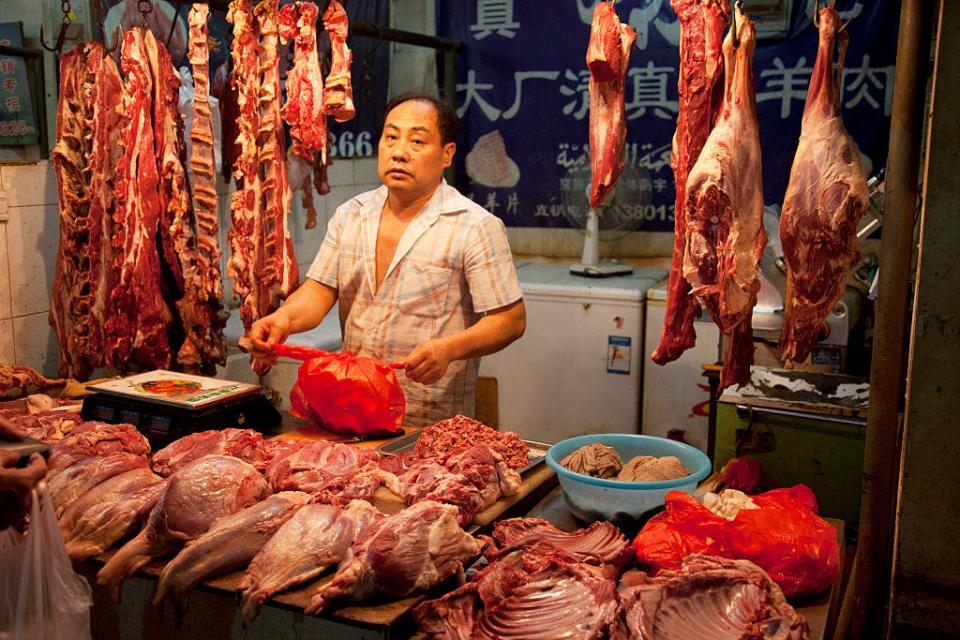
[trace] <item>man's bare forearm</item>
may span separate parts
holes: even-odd
[[[321,323],[337,300],[337,290],[311,279],[307,278],[294,293],[290,295],[277,312],[285,315],[289,321],[291,334],[310,330]]]
[[[463,331],[443,339],[447,345],[453,360],[473,358],[491,354],[501,350],[522,336],[526,327],[526,316],[523,301],[521,300],[487,314],[474,325]]]

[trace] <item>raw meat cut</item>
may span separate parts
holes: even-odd
[[[332,159],[329,155],[325,163],[318,155],[314,159],[314,163],[313,167],[314,173],[314,187],[319,195],[326,195],[330,193],[330,187],[328,179],[328,168],[332,163]]]
[[[519,491],[521,480],[520,474],[505,463],[502,456],[486,445],[479,444],[463,452],[450,454],[443,462],[444,466],[453,473],[463,475],[480,491],[484,509],[498,500],[503,496],[508,497],[514,495]]]
[[[351,547],[333,578],[315,591],[304,612],[315,615],[326,608],[332,601],[347,597],[359,601],[380,593],[394,597],[404,597],[427,589],[456,574],[463,574],[463,563],[479,554],[479,547],[474,538],[462,530],[457,521],[458,512],[455,507],[425,500],[384,519],[364,537]]]
[[[720,382],[721,389],[734,384],[747,385],[753,358],[751,318],[760,285],[758,266],[766,241],[762,218],[763,208],[762,172],[758,122],[756,112],[753,58],[756,40],[753,23],[737,9],[734,18],[739,41],[735,46],[732,27],[723,44],[726,78],[723,105],[719,118],[687,179],[685,208],[686,230],[683,274],[691,286],[691,294],[697,296],[710,313],[722,333],[731,337],[724,361]]]
[[[319,489],[333,478],[351,474],[370,464],[375,465],[380,456],[376,451],[323,440],[317,440],[309,443],[287,456],[276,459],[267,468],[265,475],[273,491],[305,491],[309,493]]]
[[[577,561],[592,564],[607,564],[622,565],[628,560],[633,559],[629,541],[617,527],[610,522],[598,521],[586,528],[570,532],[561,531],[547,521],[539,518],[513,518],[497,522],[491,535],[499,550],[489,550],[494,553],[535,543],[547,544],[557,548],[569,555]],[[485,555],[489,555],[486,548]]]
[[[685,351],[693,346],[696,340],[694,321],[701,313],[699,301],[690,294],[691,287],[682,271],[686,245],[686,188],[688,175],[698,158],[719,112],[722,96],[720,91],[723,66],[721,44],[729,13],[726,3],[702,2],[698,0],[672,0],[671,5],[678,17],[680,26],[680,61],[678,81],[679,106],[676,131],[673,140],[671,162],[675,180],[675,237],[668,285],[664,323],[658,345],[651,357],[654,362],[662,365],[677,359]]]
[[[248,621],[252,621],[265,601],[275,594],[314,578],[342,560],[353,542],[360,540],[385,516],[367,502],[353,501],[343,509],[324,504],[312,504],[302,507],[276,531],[252,560],[246,574],[238,586],[238,591],[242,599],[242,615]]]
[[[168,597],[173,599],[179,611],[184,609],[190,592],[197,583],[208,578],[246,567],[249,563],[276,531],[310,500],[310,495],[302,492],[281,492],[235,513],[217,519],[207,531],[199,537],[187,543],[174,559],[168,563],[161,574],[154,602],[159,605]]]
[[[483,444],[500,454],[511,468],[518,469],[529,464],[529,448],[516,433],[507,431],[502,432],[491,428],[474,419],[462,415],[458,415],[451,418],[440,421],[422,430],[414,449],[418,456],[427,460],[439,460],[452,453],[459,453],[478,444]]]
[[[270,489],[261,475],[249,464],[233,457],[213,455],[202,458],[184,467],[170,477],[161,496],[152,510],[146,526],[136,537],[121,548],[98,573],[98,584],[109,588],[115,600],[119,598],[120,588],[124,580],[153,558],[175,551],[185,543],[198,537],[208,530],[216,519],[236,512],[266,497]]]
[[[842,72],[848,34],[840,29],[840,19],[834,8],[827,6],[820,10],[818,51],[808,90],[799,144],[794,160],[780,220],[780,235],[784,254],[788,267],[784,322],[780,337],[780,352],[787,365],[806,360],[814,344],[827,333],[826,320],[836,302],[842,297],[851,265],[859,259],[856,234],[858,223],[869,206],[866,180],[860,162],[860,153],[855,141],[845,129],[841,118]],[[839,40],[839,59],[834,65],[834,49]]]
[[[327,130],[324,109],[324,81],[317,51],[317,27],[318,7],[310,2],[294,2],[283,7],[279,14],[279,33],[283,42],[294,41],[293,65],[287,73],[286,86],[287,99],[282,110],[284,121],[291,126],[290,132],[292,140],[291,153],[311,162],[316,152],[325,162],[327,151]]]
[[[263,435],[251,429],[226,428],[221,430],[211,430],[194,433],[176,440],[154,454],[152,460],[152,467],[155,472],[164,477],[169,476],[187,464],[204,456],[213,454],[237,457],[261,469],[265,460]]]
[[[263,317],[276,310],[282,300],[297,288],[299,277],[292,239],[288,226],[291,195],[287,177],[286,156],[286,140],[281,118],[281,95],[278,48],[278,0],[261,0],[254,10],[261,35],[260,58],[261,78],[259,100],[261,115],[258,136],[259,160],[262,182],[263,213],[256,274],[258,317]]]
[[[61,440],[77,426],[85,422],[78,412],[72,411],[51,410],[38,413],[18,416],[11,418],[11,422],[28,436],[49,443],[54,443]]]
[[[384,482],[386,474],[377,465],[368,465],[364,468],[341,476],[337,476],[324,482],[315,488],[311,488],[314,502],[339,506],[344,506],[352,501],[359,500],[373,502],[376,492]]]
[[[311,229],[316,226],[317,218],[317,212],[314,201],[312,180],[313,176],[313,161],[312,156],[308,159],[302,157],[295,152],[294,146],[291,146],[287,153],[289,183],[292,190],[301,192],[301,204],[306,213],[304,228]]]
[[[146,457],[150,452],[149,441],[131,424],[110,424],[88,420],[72,428],[69,433],[52,445],[50,455],[47,462],[48,479],[53,479],[57,474],[81,460],[93,456],[100,456],[123,451]]]
[[[329,37],[332,57],[330,71],[326,79],[323,94],[323,112],[331,116],[338,122],[344,122],[353,118],[355,114],[352,92],[350,68],[352,61],[352,54],[346,43],[348,32],[348,24],[346,12],[337,0],[330,0],[323,17],[324,27]]]
[[[97,455],[80,460],[52,478],[48,484],[53,504],[58,517],[81,496],[109,478],[136,469],[149,467],[146,456],[120,451],[103,456]]]
[[[26,394],[31,391],[65,384],[65,380],[48,378],[31,368],[24,366],[8,364],[0,364],[0,396],[6,396],[11,390],[19,391],[17,395]]]
[[[56,171],[60,212],[60,234],[49,321],[57,337],[60,350],[60,375],[86,379],[96,368],[104,364],[104,347],[103,325],[105,320],[107,294],[112,284],[112,220],[115,199],[113,194],[114,172],[120,153],[121,116],[117,110],[121,97],[121,79],[114,61],[98,43],[83,43],[61,57],[57,126],[57,143],[50,155]]]
[[[653,640],[663,638],[682,638],[686,640],[738,640],[745,638],[780,640],[804,640],[810,637],[807,622],[786,601],[780,589],[760,567],[748,561],[723,559],[701,554],[688,556],[679,571],[662,571],[655,577],[639,576],[640,585],[622,587],[620,596],[625,614],[625,628],[613,637],[634,640]]]
[[[621,23],[614,8],[614,3],[605,1],[597,4],[594,11],[590,40],[585,60],[590,71],[589,89],[590,101],[590,115],[589,136],[590,140],[591,180],[590,206],[597,208],[612,191],[623,170],[625,155],[626,123],[624,82],[636,34],[632,28]]]
[[[414,618],[429,639],[459,640],[517,638],[550,640],[554,638],[591,639],[606,638],[618,621],[619,607],[615,583],[598,567],[580,563],[561,551],[548,545],[536,544],[529,548],[511,551],[495,560],[475,575],[468,583],[440,598],[422,603],[414,609]]]
[[[86,492],[64,512],[59,521],[68,554],[75,561],[97,556],[123,538],[135,532],[147,517],[165,487],[165,481],[147,468],[140,468],[113,477]]]
[[[120,64],[125,75],[122,108],[125,123],[122,146],[124,151],[116,171],[114,224],[117,232],[113,237],[115,284],[111,290],[106,325],[106,365],[125,372],[133,363],[148,368],[169,368],[171,357],[169,335],[173,315],[162,294],[159,283],[161,264],[156,241],[163,209],[158,191],[160,180],[157,169],[157,149],[152,121],[153,79],[145,41],[155,39],[149,30],[133,29],[124,33]]]

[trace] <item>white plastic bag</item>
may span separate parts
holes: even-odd
[[[90,640],[90,608],[92,604],[91,589],[86,580],[74,572],[66,550],[46,483],[42,482],[34,492],[28,530],[23,537],[11,530],[0,532],[0,640]]]

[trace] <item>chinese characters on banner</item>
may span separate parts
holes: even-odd
[[[0,146],[8,146],[38,144],[39,134],[31,99],[30,87],[25,60],[21,57],[0,55]],[[22,22],[0,23],[0,45],[18,47],[22,47]]]
[[[461,40],[456,101],[462,124],[457,157],[458,187],[511,226],[567,227],[561,192],[569,188],[570,176],[588,164],[589,75],[584,62],[595,0],[472,0],[438,3],[438,35]],[[653,201],[636,207],[633,214],[647,231],[673,231],[674,192],[670,156],[677,111],[677,81],[679,26],[668,0],[622,0],[615,5],[620,18],[634,28],[638,36],[625,83],[625,105],[628,122],[627,161],[650,173]],[[819,37],[808,13],[811,3],[795,2],[788,38],[758,41],[755,63],[758,109],[764,170],[764,199],[767,204],[781,203],[799,136],[801,118]],[[900,4],[889,0],[838,0],[837,8],[843,18],[854,18],[849,25],[850,45],[846,56],[842,87],[845,124],[867,158],[871,175],[885,164]]]

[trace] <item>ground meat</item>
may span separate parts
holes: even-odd
[[[517,469],[529,464],[529,448],[517,434],[512,432],[495,430],[477,421],[462,415],[444,420],[424,429],[417,442],[415,452],[421,458],[437,458],[449,453],[459,453],[479,444],[484,444],[500,454],[511,468]]]

